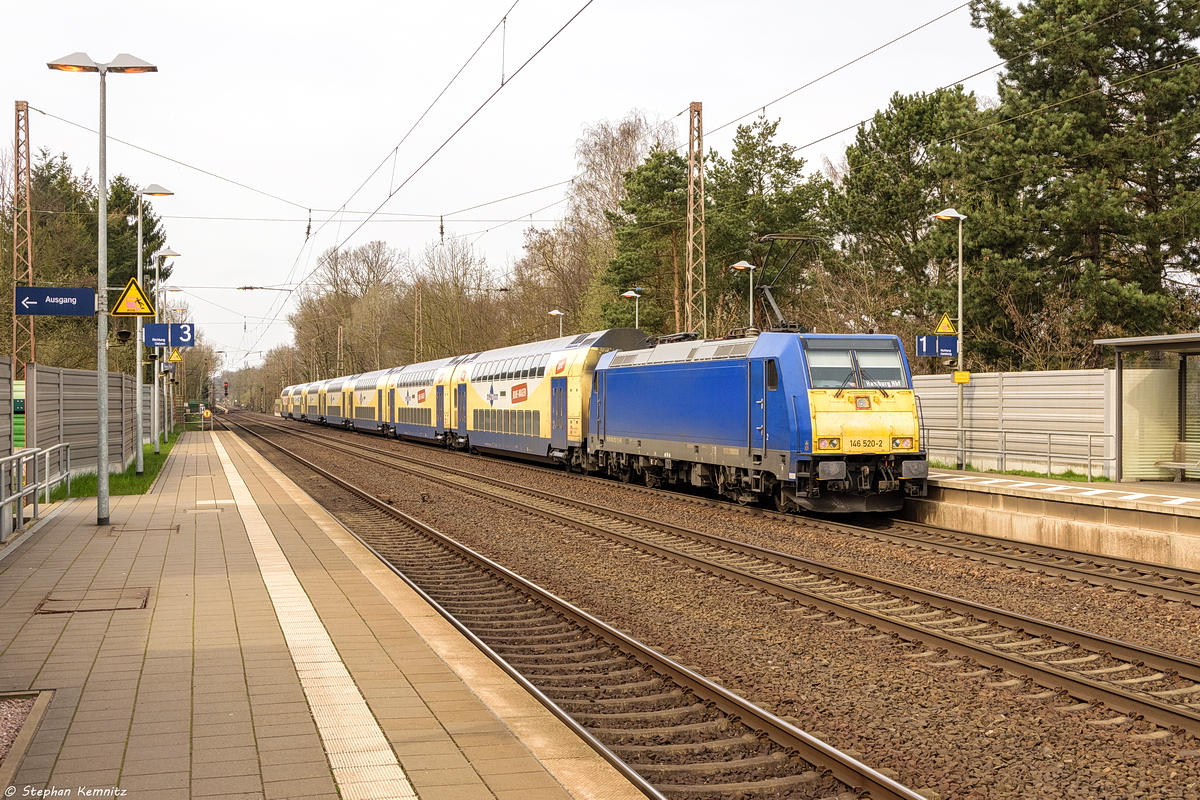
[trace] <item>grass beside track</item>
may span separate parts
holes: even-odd
[[[980,469],[968,464],[961,467],[962,471],[977,472],[991,474],[1010,475],[1024,477],[1050,479],[1069,481],[1085,482],[1089,480],[1087,474],[1069,470],[1064,472],[1050,474],[1026,470],[1008,470]],[[957,466],[953,464],[934,460],[930,460],[929,464],[931,468],[951,470],[960,470]],[[1092,475],[1091,482],[1111,482],[1108,477]]]
[[[156,478],[178,438],[177,435],[160,446],[160,453],[154,454],[152,444],[143,446],[144,471],[141,476],[136,475],[136,463],[132,463],[123,473],[111,473],[109,479],[109,496],[144,494]],[[95,472],[72,476],[70,497],[97,497],[97,477]],[[62,484],[52,491],[50,501],[54,502],[68,497],[66,485]]]

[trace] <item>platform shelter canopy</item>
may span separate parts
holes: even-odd
[[[1116,404],[1117,457],[1117,480],[1145,480],[1200,479],[1200,468],[1182,471],[1161,465],[1181,460],[1200,461],[1200,332],[1181,334],[1094,340],[1096,346],[1114,348],[1116,359],[1116,390],[1120,399]]]

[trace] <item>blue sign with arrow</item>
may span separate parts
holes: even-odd
[[[21,315],[86,316],[94,316],[96,312],[96,289],[48,287],[15,286],[15,313]]]
[[[195,347],[195,340],[194,323],[148,323],[143,326],[144,345],[148,347]]]

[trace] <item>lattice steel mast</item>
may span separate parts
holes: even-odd
[[[688,188],[687,241],[688,264],[686,285],[687,299],[685,326],[687,331],[699,331],[703,337],[707,338],[707,291],[705,249],[705,198],[702,120],[702,102],[691,102],[689,113]]]
[[[16,101],[15,118],[13,218],[13,309],[12,362],[13,380],[22,381],[26,380],[26,365],[35,360],[34,316],[15,313],[16,287],[20,285],[33,286],[33,256],[31,210],[31,155],[28,108],[27,101]]]
[[[413,344],[413,363],[420,363],[423,359],[423,338],[422,315],[421,288],[420,282],[414,283],[414,321]]]

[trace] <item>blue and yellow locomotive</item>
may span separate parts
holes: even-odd
[[[710,488],[743,504],[771,497],[778,509],[838,512],[899,510],[905,495],[924,496],[928,465],[919,437],[918,409],[904,352],[896,337],[763,333],[735,339],[669,341],[650,348],[605,355],[599,362],[593,384],[588,460],[599,471],[652,485],[671,483]]]
[[[706,487],[743,504],[769,498],[779,509],[842,512],[899,510],[905,497],[926,495],[927,465],[909,367],[899,340],[892,336],[768,333],[702,341],[689,334],[649,339],[638,330],[614,329],[284,388],[280,408],[284,417],[439,443],[457,449],[507,454],[651,485]]]

